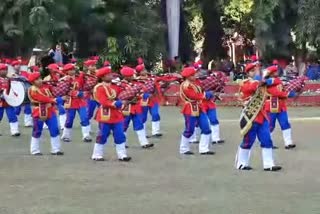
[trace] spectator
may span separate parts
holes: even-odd
[[[310,80],[318,80],[320,77],[320,67],[318,63],[314,61],[311,61],[311,62],[307,69],[306,75],[309,79]]]
[[[295,77],[299,76],[299,73],[297,68],[294,63],[294,61],[291,61],[286,67],[284,70],[284,76],[287,76],[292,78]]]
[[[53,59],[55,63],[60,64],[64,63],[63,62],[63,59],[61,49],[61,47],[58,43],[57,45],[52,47],[49,52],[48,55]]]
[[[306,64],[301,56],[299,56],[296,61],[296,66],[300,77],[301,76],[302,76],[306,74]]]

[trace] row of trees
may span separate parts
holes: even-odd
[[[98,53],[106,57],[114,63],[118,64],[124,61],[133,61],[137,56],[142,56],[151,62],[156,62],[161,57],[165,57],[168,46],[166,39],[166,29],[165,0],[1,0],[0,5],[0,19],[2,23],[0,30],[0,46],[1,54],[6,56],[23,55],[28,55],[33,47],[48,47],[56,41],[66,41],[76,48],[78,58]],[[306,53],[308,46],[317,49],[320,43],[320,1],[314,0],[183,0],[182,5],[180,47],[180,52],[183,59],[188,60],[194,56],[193,49],[202,48],[204,59],[209,59],[226,56],[226,51],[224,44],[231,39],[235,32],[242,36],[244,46],[249,41],[256,40],[259,48],[265,57],[278,56],[288,56],[298,49]]]

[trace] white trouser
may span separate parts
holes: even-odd
[[[183,154],[189,151],[190,151],[190,146],[189,144],[190,138],[187,138],[183,135],[181,135],[180,148],[179,150],[180,154]]]
[[[263,166],[265,168],[270,168],[274,166],[273,151],[273,149],[271,148],[262,148],[262,152]]]
[[[64,127],[63,132],[61,138],[62,139],[66,138],[71,140],[72,134],[72,130],[73,129]]]
[[[31,114],[24,114],[24,125],[27,126],[32,126],[33,124],[33,119]]]
[[[40,153],[40,138],[36,138],[32,137],[31,139],[30,146],[30,153],[33,155],[39,153]]]
[[[250,149],[244,149],[240,147],[239,147],[236,155],[235,164],[237,169],[240,169],[240,167],[245,167],[250,166]]]
[[[52,153],[56,153],[61,151],[61,145],[60,141],[59,136],[55,136],[57,137],[51,137],[51,141],[50,139],[51,145],[51,151]]]
[[[209,148],[210,144],[211,136],[210,134],[201,134],[199,144],[199,153],[205,153],[211,150]]]
[[[211,125],[211,135],[212,141],[216,142],[221,140],[220,137],[220,131],[219,124],[215,125]]]
[[[99,159],[103,158],[104,154],[104,145],[102,144],[95,143],[92,156],[92,159]]]
[[[140,144],[141,146],[145,146],[145,145],[149,144],[148,139],[146,137],[146,133],[144,127],[142,130],[136,131],[137,136]]]
[[[13,122],[15,123],[10,123],[9,122],[11,135],[14,135],[20,133],[19,130],[19,123],[17,122]]]
[[[152,120],[152,135],[155,135],[160,134],[160,121],[153,122]]]
[[[67,116],[66,118],[66,114],[62,114],[64,115],[59,115],[59,122],[61,130],[63,130],[66,122]]]
[[[285,145],[286,146],[292,145],[293,144],[292,137],[291,128],[287,129],[282,131],[282,132]]]
[[[88,138],[90,138],[90,129],[91,129],[90,125],[86,126],[82,126],[82,131],[83,139]]]

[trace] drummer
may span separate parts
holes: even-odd
[[[32,127],[33,125],[33,120],[31,114],[31,104],[29,103],[24,103],[26,104],[22,104],[22,105],[15,108],[16,115],[19,116],[23,107],[24,110],[24,126],[27,127]],[[26,82],[28,77],[29,72],[27,71],[21,70],[21,61],[17,60],[16,60],[11,63],[15,71],[14,77],[19,79],[23,82]]]
[[[0,121],[1,121],[3,117],[4,112],[5,110],[9,121],[11,135],[15,137],[20,136],[18,121],[17,117],[15,113],[15,108],[9,105],[3,98],[0,98]],[[0,64],[0,93],[1,97],[2,97],[3,93],[7,93],[3,90],[6,90],[8,93],[10,90],[10,81],[7,77],[8,72],[8,68],[7,65],[3,64]]]

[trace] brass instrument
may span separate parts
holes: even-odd
[[[263,107],[267,96],[267,92],[266,87],[267,86],[261,85],[250,99],[243,109],[241,113],[240,120],[240,128],[241,128],[240,132],[241,136],[242,136],[246,135],[252,126],[252,124]]]

